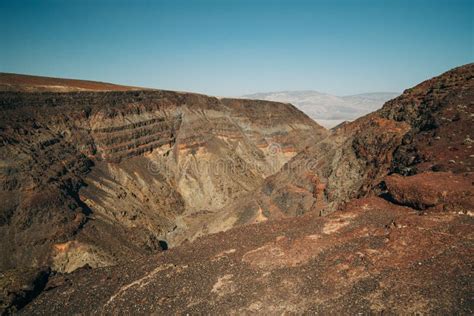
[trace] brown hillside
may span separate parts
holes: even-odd
[[[48,91],[53,92],[91,91],[119,91],[142,90],[144,88],[133,87],[113,84],[101,82],[81,80],[57,78],[17,74],[5,73],[0,73],[0,91],[12,91],[35,92],[44,92]]]

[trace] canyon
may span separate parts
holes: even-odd
[[[244,193],[252,191],[269,175],[275,172],[308,142],[323,137],[327,132],[292,106],[277,103],[213,98],[201,95],[163,91],[108,91],[30,92],[2,92],[2,208],[2,249],[11,256],[2,256],[1,268],[24,266],[52,266],[56,271],[69,272],[86,264],[95,267],[110,265],[128,257],[160,250],[164,244],[174,244],[191,237],[186,226],[201,222]]]
[[[465,65],[423,82],[384,104],[381,109],[327,131],[291,104],[257,100],[216,98],[203,95],[70,80],[0,74],[1,186],[0,237],[1,307],[5,313],[17,312],[28,314],[63,313],[257,313],[450,313],[471,314],[473,309],[472,292],[474,184],[474,153],[472,135],[474,116],[474,64]]]

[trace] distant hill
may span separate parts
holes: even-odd
[[[326,127],[331,128],[344,121],[350,121],[380,108],[387,101],[401,94],[394,92],[377,92],[360,94],[341,97],[315,91],[308,90],[306,91],[286,91],[262,93],[258,93],[242,96],[246,98],[284,102],[293,104],[317,122]]]
[[[0,73],[0,91],[10,91],[33,92],[61,92],[84,91],[119,91],[142,90],[148,90],[148,89],[114,84],[94,81],[70,79],[36,76],[19,74],[5,73]]]

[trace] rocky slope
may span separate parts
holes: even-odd
[[[421,215],[414,209],[389,203],[383,199],[375,197],[352,201],[344,210],[320,218],[312,214],[235,228],[227,232],[210,235],[144,260],[135,260],[125,265],[91,270],[81,270],[68,275],[59,274],[51,277],[43,292],[20,312],[25,315],[50,313],[67,314],[73,313],[98,314],[130,313],[137,314],[255,314],[311,313],[351,315],[355,313],[370,314],[472,314],[473,310],[473,218],[469,215],[444,212]]]
[[[320,313],[325,314],[384,313],[473,314],[473,247],[474,175],[472,171],[474,156],[470,138],[474,117],[474,63],[457,68],[405,91],[403,95],[389,102],[380,110],[333,130],[328,137],[318,128],[304,128],[296,121],[289,127],[283,123],[295,109],[281,104],[259,102],[260,106],[282,107],[276,112],[265,112],[267,116],[256,115],[254,101],[218,100],[205,104],[211,108],[223,106],[246,140],[230,148],[216,140],[195,146],[192,136],[204,111],[208,127],[211,109],[189,112],[191,100],[185,99],[181,117],[174,120],[170,143],[147,153],[136,153],[141,144],[112,152],[106,141],[120,136],[96,134],[127,130],[112,120],[124,114],[105,115],[103,107],[94,107],[87,117],[100,112],[100,120],[89,120],[91,125],[102,123],[99,130],[90,128],[86,134],[75,133],[75,143],[87,145],[82,152],[85,158],[77,159],[66,183],[80,188],[77,195],[63,195],[82,209],[81,214],[63,223],[79,223],[70,244],[54,244],[58,252],[80,248],[88,238],[110,233],[116,236],[116,248],[108,244],[101,249],[118,249],[134,240],[131,226],[124,225],[124,235],[118,234],[114,220],[127,223],[127,215],[150,216],[143,202],[140,213],[117,214],[118,205],[126,205],[134,195],[142,194],[133,183],[154,180],[142,177],[142,161],[159,161],[146,176],[156,176],[162,192],[176,188],[176,195],[170,194],[165,201],[185,214],[178,222],[196,232],[218,232],[150,256],[134,256],[118,265],[94,269],[86,267],[69,274],[46,271],[20,277],[16,274],[4,273],[3,283],[18,290],[2,295],[10,311],[21,307],[24,314],[117,313],[212,313],[243,314]],[[198,186],[188,186],[192,178],[203,179],[208,173],[196,172],[179,164],[182,159],[199,165],[214,154],[217,149],[221,157],[239,157],[256,168],[239,168],[239,175],[245,170],[246,187],[227,200],[213,198],[207,202],[196,193],[196,204],[209,207],[208,211],[196,211],[189,207],[194,196],[181,193],[183,186],[199,192]],[[10,168],[4,175],[5,183],[14,188],[25,181],[21,172]],[[109,202],[118,182],[122,188],[131,188],[116,205]],[[229,146],[236,135],[228,130],[217,136]],[[218,197],[219,190],[209,185],[202,191]],[[244,145],[261,148],[257,159]],[[16,105],[15,120],[23,127],[24,121]],[[162,224],[149,231],[166,231],[168,226]],[[276,129],[264,124],[270,120],[278,122]],[[171,218],[160,211],[160,223]],[[232,174],[230,178],[240,183],[244,179]],[[49,216],[50,212],[33,209],[38,214]],[[271,143],[265,146],[262,140],[271,136]],[[14,137],[7,148],[20,143]],[[182,169],[192,176],[180,178]],[[282,169],[272,175],[274,164]],[[258,170],[260,175],[259,181],[252,177]],[[277,118],[270,116],[277,113],[286,113]],[[84,177],[81,173],[83,168],[89,170]],[[101,210],[100,203],[111,205]],[[187,98],[205,98],[186,94]],[[93,182],[104,178],[100,186]],[[4,196],[13,196],[18,188]],[[222,144],[216,149],[211,144]],[[148,102],[140,101],[145,108]]]
[[[426,81],[404,92],[401,96],[386,103],[383,108],[351,123],[346,124],[333,131],[329,137],[305,149],[285,165],[280,172],[267,178],[258,193],[254,193],[236,201],[227,216],[235,219],[244,217],[251,221],[257,218],[261,220],[297,215],[308,212],[323,214],[334,211],[352,199],[363,197],[374,193],[381,194],[385,189],[384,177],[391,172],[406,176],[431,171],[443,171],[457,174],[470,173],[474,168],[474,151],[471,138],[474,116],[474,65],[470,64],[450,71],[438,77]]]
[[[134,256],[141,256],[168,247],[167,243],[178,243],[187,238],[187,223],[202,220],[216,212],[241,195],[253,190],[307,144],[325,136],[326,131],[292,106],[279,103],[243,100],[219,99],[202,95],[164,91],[139,91],[24,92],[0,91],[1,171],[0,245],[2,254],[0,264],[2,270],[24,267],[48,266],[57,271],[69,272],[85,265],[94,267],[110,265]]]

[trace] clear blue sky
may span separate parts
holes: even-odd
[[[242,1],[226,0],[206,1],[180,0],[158,1],[77,1],[71,0],[49,1],[0,0],[0,71],[94,80],[167,89],[199,92],[222,96],[235,96],[249,93],[282,90],[315,90],[341,95],[375,91],[399,91],[456,66],[474,61],[473,34],[474,0],[431,0],[391,1],[387,0],[319,1]]]

